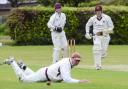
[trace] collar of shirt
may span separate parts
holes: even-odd
[[[95,16],[98,18],[96,19],[100,21],[103,17],[103,14],[101,14],[100,17]]]
[[[73,64],[72,63],[71,58],[69,58],[69,63],[70,61],[71,68],[73,68]]]
[[[54,13],[60,17],[61,15],[61,13],[56,12]]]

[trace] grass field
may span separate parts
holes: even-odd
[[[128,46],[126,45],[121,46],[115,45],[117,46],[113,45],[109,46],[108,56],[103,61],[103,69],[99,71],[95,70],[93,66],[92,50],[92,46],[80,45],[82,46],[76,46],[77,51],[80,52],[81,56],[82,56],[82,60],[79,66],[75,67],[72,71],[72,76],[75,78],[82,79],[86,79],[90,81],[90,83],[84,84],[76,84],[56,83],[52,83],[52,85],[51,86],[47,86],[46,83],[35,83],[27,84],[19,82],[10,66],[6,65],[1,65],[0,68],[0,89],[128,89]],[[47,66],[51,64],[52,62],[52,46],[2,46],[4,47],[0,47],[0,61],[2,61],[6,58],[10,56],[13,56],[17,59],[15,60],[23,59],[24,62],[34,70],[36,71],[39,68],[43,66]]]

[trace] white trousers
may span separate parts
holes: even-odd
[[[67,40],[65,34],[65,32],[63,31],[60,33],[58,33],[54,31],[53,30],[51,34],[52,38],[52,41],[54,46],[53,51],[53,63],[56,63],[59,59],[60,53],[60,49],[62,53],[62,57],[65,57],[63,58],[68,57],[68,45]]]
[[[110,38],[109,34],[108,36],[94,36],[93,39],[93,51],[94,61],[94,65],[97,69],[97,67],[101,67],[102,66],[101,63],[102,56],[104,56],[104,53],[105,55],[109,44]]]
[[[104,36],[102,40],[102,57],[105,57],[107,54],[108,47],[110,40],[110,36],[108,35],[106,36]]]
[[[31,69],[27,67],[26,70],[22,70],[17,64],[14,60],[11,64],[12,67],[15,72],[16,76],[19,78],[20,78],[21,81],[30,83],[33,82],[37,82],[46,81],[47,80],[45,74],[45,72],[46,68],[42,68],[40,69],[36,72],[32,71]]]

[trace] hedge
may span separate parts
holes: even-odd
[[[50,17],[54,12],[54,9],[50,7],[45,7],[38,6],[34,7],[24,7],[13,9],[10,14],[7,21],[7,24],[10,29],[10,33],[9,34],[13,40],[15,40],[17,45],[45,45],[52,44],[50,31],[47,26],[47,23]],[[85,25],[89,18],[93,15],[94,15],[93,11],[94,7],[78,8],[72,8],[65,7],[61,10],[66,14],[67,18],[67,23],[65,27],[66,35],[68,39],[75,39],[77,44],[92,44],[92,41],[85,39],[84,34],[85,36]],[[114,29],[114,34],[110,35],[112,36],[111,44],[128,44],[128,7],[120,6],[121,7],[109,6],[104,6],[104,12],[110,16],[111,16],[112,19],[114,23],[115,28]]]

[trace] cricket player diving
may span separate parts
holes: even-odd
[[[86,28],[85,26],[86,32],[85,36],[87,39],[91,39],[93,36],[93,52],[94,60],[94,64],[97,70],[101,69],[102,67],[101,63],[101,59],[105,57],[106,55],[107,50],[109,43],[110,39],[110,35],[109,34],[113,33],[113,27],[114,29],[113,23],[110,17],[110,16],[107,15],[103,13],[102,7],[101,5],[97,5],[95,8],[95,14],[97,15],[92,16],[88,21],[86,24]],[[90,26],[93,26],[93,33],[91,34],[89,30],[90,30]]]
[[[75,79],[71,77],[71,69],[75,66],[79,64],[81,57],[79,53],[78,52],[72,53],[71,58],[61,58],[63,59],[47,67],[43,67],[38,70],[35,72],[32,70],[22,62],[21,64],[21,62],[19,63],[15,61],[14,57],[11,57],[5,60],[4,63],[5,64],[11,65],[11,66],[14,71],[16,75],[19,79],[20,81],[29,83],[36,82],[59,82],[64,81],[66,83],[86,83],[89,81],[87,80],[81,80]]]
[[[54,6],[55,10],[55,12],[50,18],[50,19],[47,24],[48,28],[50,28],[52,40],[54,46],[53,53],[53,63],[56,63],[59,59],[60,50],[62,52],[62,56],[63,58],[68,57],[68,45],[66,36],[64,31],[64,27],[66,23],[66,18],[65,14],[61,12],[61,4],[60,3],[56,3]]]

